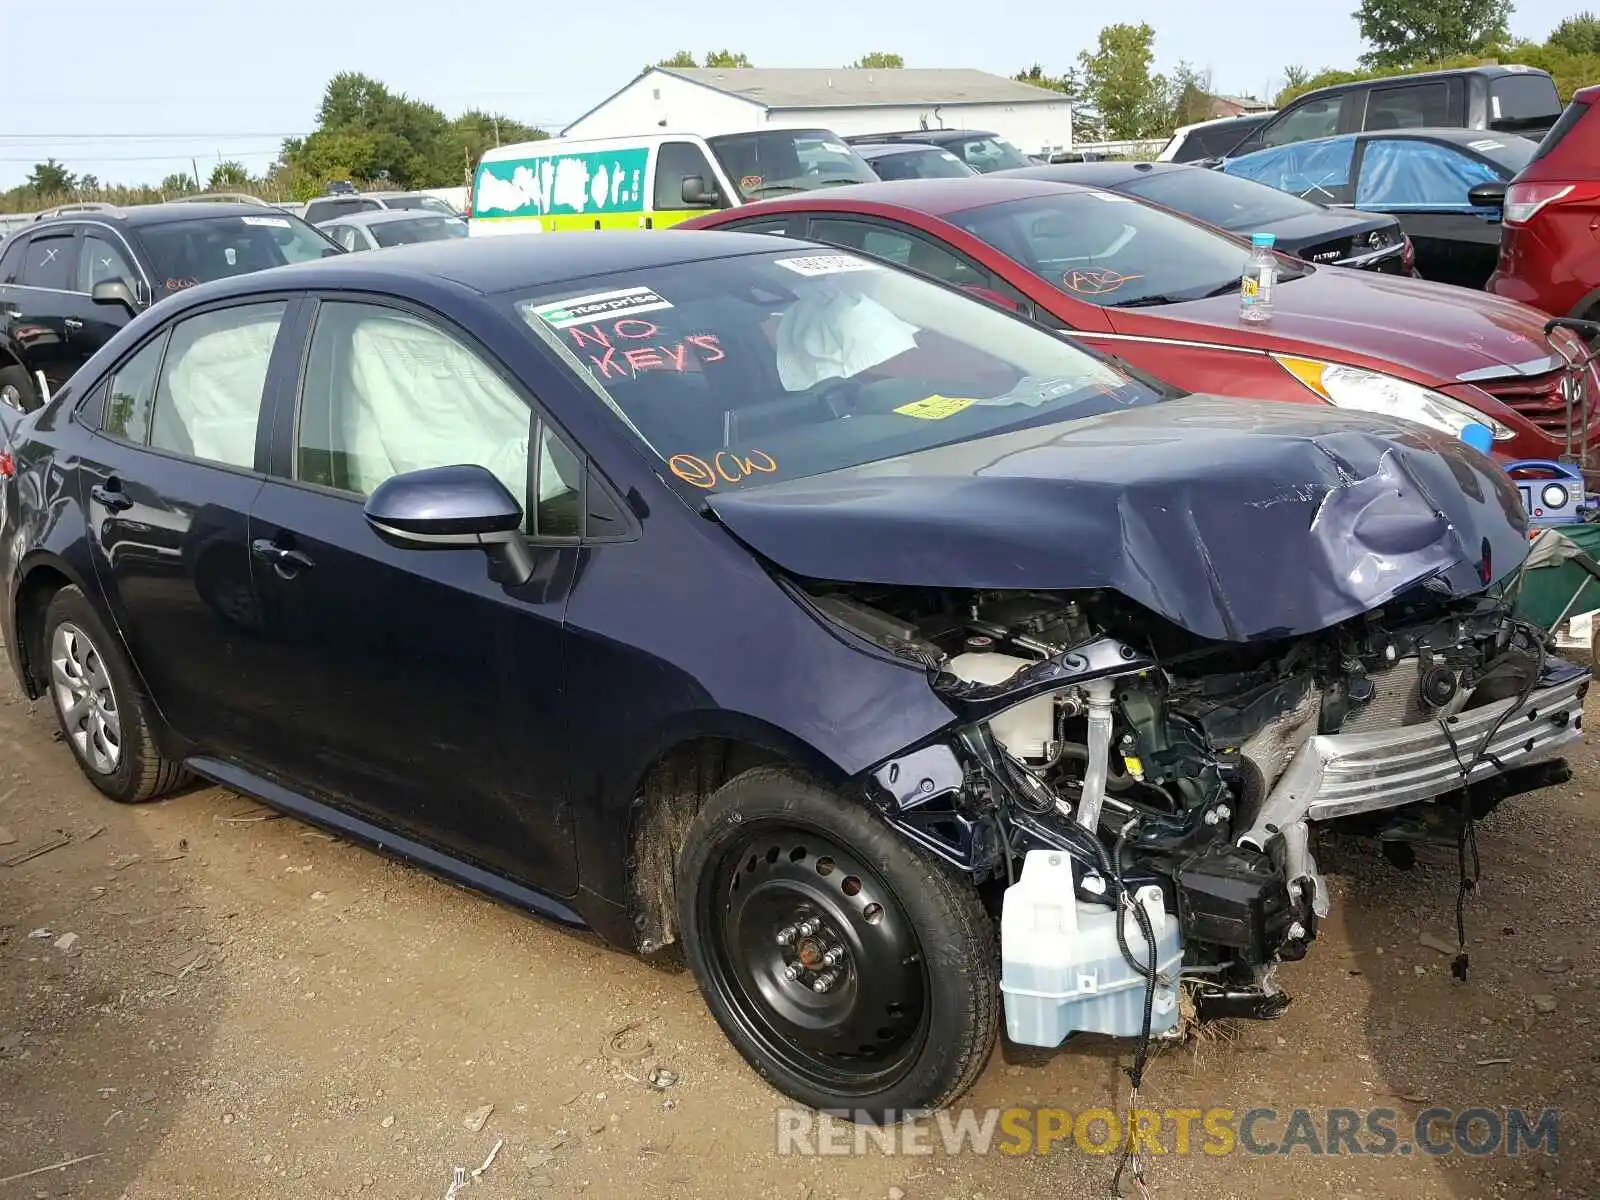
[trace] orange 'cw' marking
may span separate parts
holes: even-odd
[[[772,456],[761,450],[753,450],[744,456],[724,449],[718,452],[709,463],[696,455],[680,454],[672,456],[668,461],[669,467],[676,476],[693,486],[709,490],[718,486],[719,482],[734,484],[754,473],[774,473],[778,468],[778,463]]]

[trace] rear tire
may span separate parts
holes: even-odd
[[[36,410],[40,405],[36,389],[26,370],[19,366],[0,367],[0,403],[26,413]]]
[[[60,589],[48,603],[40,642],[48,692],[65,740],[87,778],[110,799],[122,803],[138,803],[159,798],[186,781],[183,766],[162,756],[152,734],[149,705],[139,691],[123,652],[81,590],[72,585]]]
[[[894,831],[870,810],[785,767],[760,767],[735,777],[716,792],[692,821],[680,857],[676,889],[684,952],[712,1014],[749,1064],[780,1092],[806,1105],[880,1123],[945,1106],[971,1086],[988,1060],[996,1039],[999,998],[995,928],[970,883]]]

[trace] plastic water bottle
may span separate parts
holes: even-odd
[[[1240,316],[1242,320],[1257,322],[1269,320],[1271,316],[1272,296],[1276,280],[1277,265],[1273,250],[1276,235],[1269,233],[1254,233],[1251,238],[1252,250],[1243,272],[1241,283],[1241,303]]]

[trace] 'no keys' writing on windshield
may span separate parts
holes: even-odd
[[[722,361],[727,357],[715,335],[708,333],[690,334],[676,340],[663,336],[658,324],[639,318],[622,318],[614,321],[573,327],[565,331],[575,351],[586,358],[601,379],[634,377],[645,371],[659,370],[683,373]]]

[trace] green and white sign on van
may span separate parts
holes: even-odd
[[[617,214],[639,214],[645,211],[648,147],[635,147],[610,150],[561,153],[482,163],[477,177],[473,210],[475,218],[539,218],[542,228],[581,228],[590,220]],[[619,222],[601,220],[609,227]]]

